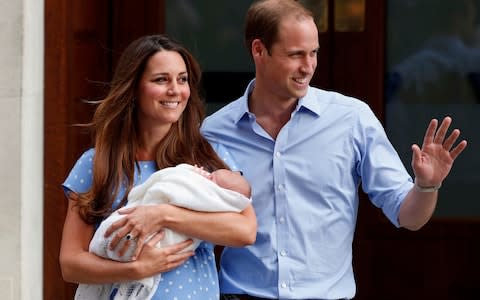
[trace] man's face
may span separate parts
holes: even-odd
[[[285,101],[302,97],[306,94],[308,86],[312,78],[317,65],[317,55],[319,47],[318,32],[314,21],[310,18],[306,18],[299,20],[292,17],[284,19],[279,26],[278,40],[273,44],[270,50],[270,54],[265,54],[262,60],[261,67],[257,69],[257,78],[261,76],[261,82],[265,84],[265,88],[271,93],[277,96],[280,100]]]

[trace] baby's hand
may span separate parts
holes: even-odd
[[[211,180],[212,178],[212,174],[209,172],[203,169],[205,168],[202,167],[198,167],[198,165],[194,165],[194,169],[193,170],[197,173],[201,175],[206,178]]]

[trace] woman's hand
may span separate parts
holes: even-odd
[[[113,234],[110,244],[110,250],[116,249],[121,244],[122,246],[118,251],[119,256],[123,256],[132,243],[136,243],[136,249],[132,259],[134,260],[137,258],[145,244],[154,234],[159,233],[163,229],[162,224],[162,219],[170,205],[167,204],[162,204],[158,205],[141,205],[134,207],[122,209],[118,210],[120,215],[124,215],[124,217],[114,223],[106,230],[105,235],[106,238]],[[157,241],[163,237],[163,234],[157,234],[155,237]],[[126,239],[125,243],[120,243],[121,239]]]
[[[140,273],[138,277],[143,278],[148,277],[160,273],[171,271],[182,264],[192,256],[194,255],[194,251],[184,251],[187,247],[191,245],[193,241],[191,239],[169,246],[161,248],[156,248],[155,245],[163,238],[163,234],[159,233],[154,235],[148,242],[146,242],[141,253],[135,263],[137,264],[137,269]]]

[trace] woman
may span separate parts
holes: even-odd
[[[97,225],[114,210],[125,205],[128,193],[134,186],[143,182],[157,170],[183,163],[196,164],[210,171],[226,167],[205,139],[200,135],[199,127],[204,116],[203,106],[198,93],[200,70],[198,64],[187,50],[166,36],[156,35],[143,37],[130,44],[121,56],[111,84],[110,92],[97,108],[91,124],[95,139],[95,147],[85,152],[77,162],[64,184],[64,189],[70,202],[64,226],[60,256],[60,262],[64,279],[69,282],[99,284],[132,281],[162,273],[162,279],[153,299],[219,299],[218,282],[212,243],[231,246],[244,246],[254,242],[256,233],[256,218],[251,204],[241,213],[214,213],[196,212],[166,204],[151,206],[139,206],[124,210],[125,218],[113,224],[107,235],[115,232],[111,244],[115,247],[127,234],[130,239],[118,250],[121,256],[130,242],[137,242],[135,261],[122,263],[101,258],[88,251],[88,246]],[[165,248],[154,248],[155,244],[162,238],[161,228],[168,228],[205,241],[194,251],[181,251],[190,245],[190,240]],[[114,284],[109,292],[111,298],[116,292]],[[218,148],[221,157],[229,153]],[[145,243],[146,238],[157,232],[155,236]]]

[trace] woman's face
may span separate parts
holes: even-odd
[[[140,124],[140,128],[163,127],[167,132],[171,125],[176,122],[184,111],[190,96],[190,90],[188,82],[188,75],[186,65],[181,55],[177,52],[164,50],[158,52],[151,57],[147,63],[146,67],[139,84],[139,92],[137,105],[139,106],[138,113],[138,120]]]

